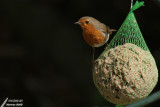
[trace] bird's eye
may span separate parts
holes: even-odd
[[[90,21],[85,21],[86,24],[90,23],[88,22]]]

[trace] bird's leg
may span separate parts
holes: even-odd
[[[93,48],[93,53],[92,60],[92,64],[94,64],[94,57],[95,51],[95,47],[91,47]]]
[[[94,61],[94,57],[95,51],[95,47],[91,47],[93,48],[93,52],[92,61],[92,73],[94,70],[95,62]]]

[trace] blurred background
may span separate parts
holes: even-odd
[[[24,107],[84,107],[107,106],[114,106],[114,105],[106,101],[99,93],[93,83],[91,70],[92,48],[86,44],[82,37],[80,26],[74,24],[81,16],[92,16],[114,29],[118,29],[128,14],[130,7],[130,0],[58,0],[1,0],[0,3],[0,103],[1,105],[7,96],[10,99],[23,99]],[[135,11],[135,15],[145,40],[156,61],[158,69],[160,70],[160,28],[160,6],[158,0],[145,0],[145,6]],[[95,49],[97,55],[103,51],[104,47]],[[152,93],[157,92],[160,88],[159,82]],[[152,106],[158,103],[158,101],[147,106]],[[110,39],[111,40],[114,34],[113,34]]]

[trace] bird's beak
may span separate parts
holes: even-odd
[[[73,23],[76,24],[80,25],[82,23],[78,22]]]

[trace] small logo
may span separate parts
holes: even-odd
[[[23,105],[23,99],[10,99],[6,98],[2,104],[1,107],[22,107]]]
[[[7,97],[2,104],[1,107],[5,107],[4,106],[6,103],[8,99]]]

